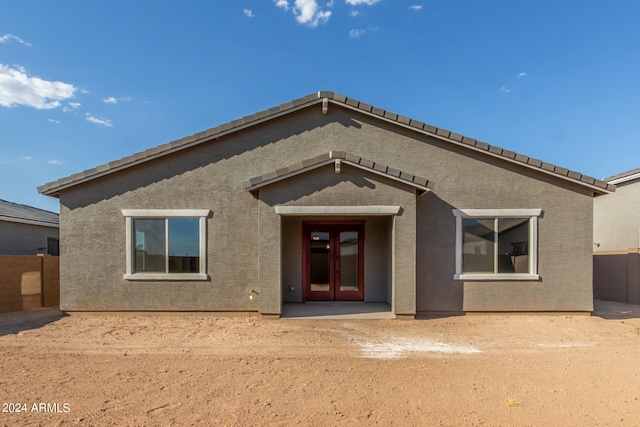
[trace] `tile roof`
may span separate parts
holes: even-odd
[[[47,225],[53,227],[59,227],[59,214],[32,207],[3,200],[0,199],[0,221],[30,223],[38,225]]]
[[[46,184],[37,188],[40,193],[55,197],[62,190],[80,183],[102,176],[196,145],[212,140],[316,104],[322,104],[324,110],[330,103],[354,110],[444,141],[496,157],[576,183],[586,186],[599,193],[607,193],[615,190],[615,186],[601,180],[520,154],[440,128],[388,111],[330,91],[321,91],[280,105],[218,126],[132,155]]]
[[[630,181],[640,178],[640,167],[632,170],[625,172],[603,179],[605,181],[611,184],[615,184],[616,185]]]
[[[341,151],[332,151],[326,154],[320,155],[268,173],[257,177],[252,178],[244,184],[244,188],[248,191],[253,191],[267,185],[317,168],[329,164],[335,163],[336,173],[339,173],[341,163],[365,170],[372,173],[384,176],[390,179],[415,187],[422,193],[429,191],[429,182],[427,179],[393,168],[381,163],[369,160]]]

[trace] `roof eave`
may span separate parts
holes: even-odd
[[[57,181],[51,182],[38,187],[38,192],[44,195],[59,198],[60,191],[119,171],[134,166],[154,160],[197,145],[221,138],[228,135],[278,118],[293,112],[301,110],[322,102],[322,98],[318,98],[297,105],[293,105],[287,109],[272,112],[258,118],[259,113],[255,113],[256,119],[249,122],[233,126],[229,126],[231,122],[212,129],[221,129],[223,130],[198,138],[188,137],[165,145],[176,145],[167,149],[142,157],[141,154],[145,152],[135,154],[124,159],[112,163],[122,162],[121,164],[107,169],[105,164],[92,170],[85,171],[78,175],[84,175],[76,179],[70,179],[66,182],[56,185]],[[191,141],[180,144],[179,142],[192,138]],[[94,172],[92,171],[102,169],[102,171]],[[130,161],[124,161],[129,158],[133,159]],[[265,113],[271,111],[267,109]],[[207,133],[207,131],[201,133]]]
[[[30,219],[13,217],[0,215],[0,221],[10,222],[17,223],[39,226],[53,228],[59,228],[59,223],[55,223]]]
[[[606,180],[609,184],[616,185],[622,184],[635,180],[640,179],[640,171],[635,173],[634,173],[624,176],[607,178]]]
[[[441,140],[486,155],[515,164],[519,165],[538,172],[542,172],[548,175],[583,186],[587,187],[599,194],[609,194],[615,191],[615,185],[611,182],[600,181],[590,177],[579,174],[581,179],[571,177],[555,171],[556,166],[523,156],[520,157],[527,159],[527,162],[516,159],[519,155],[515,153],[513,159],[501,153],[507,150],[457,134],[438,128],[433,132],[424,130],[425,127],[431,128],[432,126],[401,116],[396,115],[398,119],[393,119],[385,116],[385,114],[377,114],[371,111],[347,104],[330,100],[331,103],[387,122],[422,134],[426,136]],[[541,166],[536,166],[528,163],[528,160],[541,163]],[[483,148],[476,146],[477,143],[483,146]],[[546,170],[542,165],[549,165]],[[595,182],[601,182],[601,185],[596,185]],[[500,153],[491,151],[492,148]],[[452,139],[450,135],[456,135]],[[567,174],[572,173],[568,169]],[[448,132],[449,136],[445,136]],[[587,181],[582,180],[583,177]]]
[[[498,147],[411,119],[329,91],[320,91],[267,110],[219,126],[200,133],[129,156],[117,161],[38,187],[40,193],[53,197],[59,197],[60,191],[115,172],[171,154],[266,122],[320,103],[323,105],[322,114],[326,113],[329,103],[340,107],[349,109],[422,134],[428,137],[434,138],[539,172],[588,188],[596,194],[607,194],[615,191],[615,185],[563,168],[518,154]]]

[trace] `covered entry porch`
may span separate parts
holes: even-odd
[[[397,314],[413,315],[415,310],[415,240],[406,240],[406,244],[399,244],[396,240],[400,228],[407,226],[405,219],[398,216],[406,212],[399,206],[276,206],[274,210],[280,229],[280,270],[279,291],[281,315],[301,317],[316,316],[363,316],[368,313],[379,317],[381,312],[387,318]],[[404,308],[408,313],[399,313],[398,301],[406,301]],[[411,299],[402,298],[411,294]]]
[[[388,306],[388,312],[394,316],[414,316],[416,312],[416,197],[428,191],[426,180],[341,152],[332,152],[281,171],[252,179],[246,188],[258,198],[259,228],[258,250],[259,260],[259,313],[267,315],[283,315],[283,304],[305,304],[296,310],[335,310],[344,299],[359,304],[357,310],[366,310],[369,303],[372,311]],[[359,261],[351,257],[341,256],[354,249],[346,249],[346,240],[357,240]],[[313,256],[326,257],[322,267],[322,261],[312,262]],[[327,273],[318,273],[317,268],[327,268]],[[316,248],[315,254],[310,253],[312,248]]]

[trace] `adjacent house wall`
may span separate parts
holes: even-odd
[[[284,235],[292,226],[274,213],[273,203],[296,205],[327,203],[350,205],[361,203],[383,205],[399,204],[406,210],[386,228],[390,238],[391,280],[397,285],[390,299],[404,313],[482,311],[592,311],[592,191],[531,169],[462,148],[331,104],[327,115],[321,114],[320,106],[304,109],[216,140],[71,187],[61,192],[62,276],[61,305],[64,310],[201,310],[258,311],[279,314],[282,301],[293,297],[283,295],[283,280],[295,280],[295,268],[273,262],[282,258],[296,261],[298,256]],[[454,281],[455,227],[454,209],[503,208],[514,209],[539,208],[544,212],[539,221],[538,266],[540,281]],[[181,209],[212,209],[213,215],[207,222],[208,282],[135,282],[125,280],[125,223],[121,209]],[[434,189],[421,197],[400,187],[388,197],[383,188],[390,185],[383,179],[376,181],[359,171],[339,182],[309,180],[313,171],[260,189],[257,196],[244,190],[242,184],[249,179],[331,151],[340,150],[427,178]],[[266,200],[265,195],[278,189],[302,192],[289,199]],[[247,298],[253,288],[260,295],[253,299]],[[367,194],[366,199],[353,199],[353,195]],[[397,194],[410,195],[398,203]]]
[[[16,222],[0,221],[0,255],[35,255],[41,253],[47,253],[48,247],[48,238],[53,238],[58,239],[59,235],[59,228],[25,224]]]
[[[597,252],[625,250],[640,247],[640,180],[634,180],[617,185],[616,192],[596,197],[593,202],[594,206],[594,251]]]
[[[594,198],[594,252],[593,257],[594,279],[594,297],[600,299],[635,304],[640,304],[640,228],[640,179],[617,184],[616,192]]]

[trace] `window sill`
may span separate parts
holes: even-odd
[[[175,273],[171,274],[161,273],[150,273],[142,274],[139,273],[135,274],[125,274],[124,277],[125,280],[134,281],[204,281],[209,279],[208,274],[186,273]]]
[[[519,273],[509,274],[491,274],[473,273],[471,274],[459,274],[454,275],[454,280],[473,281],[538,281],[540,278],[538,274]]]

